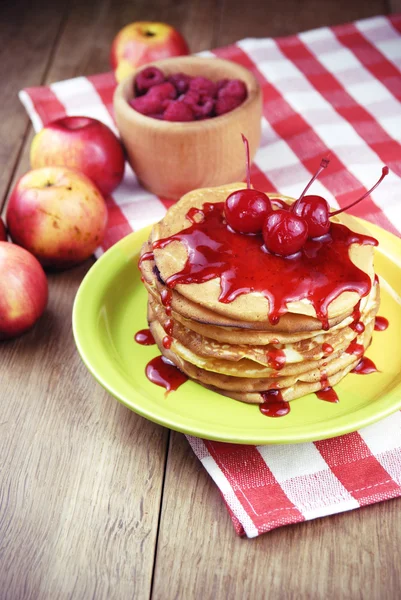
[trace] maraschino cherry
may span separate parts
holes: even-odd
[[[282,256],[290,256],[300,251],[304,245],[308,237],[308,227],[304,219],[284,209],[278,209],[268,214],[263,227],[263,236],[266,249],[273,253]]]
[[[247,139],[242,135],[243,142],[244,142],[246,151],[247,173],[247,188],[233,192],[227,198],[225,202],[225,217],[228,224],[234,231],[247,234],[256,234],[262,232],[264,222],[268,214],[272,212],[271,202],[266,194],[257,190],[251,189],[250,184],[250,167],[249,144]]]
[[[329,158],[323,158],[318,169],[305,188],[296,202],[292,206],[292,212],[306,221],[308,228],[309,237],[313,238],[322,236],[329,231],[330,225],[327,201],[322,197],[315,195],[311,195],[305,196],[308,189],[324,169],[329,165]]]
[[[324,198],[316,195],[304,195],[310,186],[324,168],[326,168],[329,162],[329,159],[323,159],[319,168],[298,199],[291,208],[292,212],[306,221],[308,228],[310,238],[315,238],[320,237],[328,233],[330,229],[330,217],[334,216],[343,212],[354,206],[363,200],[374,191],[384,178],[389,172],[388,166],[382,167],[382,175],[372,188],[357,200],[345,207],[336,211],[330,212],[330,206]]]

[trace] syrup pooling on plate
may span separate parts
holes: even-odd
[[[339,401],[337,394],[334,389],[330,386],[327,387],[315,393],[318,398],[327,402],[336,403],[340,402]]]
[[[134,338],[137,343],[141,345],[154,345],[155,341],[151,332],[150,329],[144,329],[139,331],[135,334]]]
[[[360,374],[364,375],[369,374],[376,372],[378,372],[378,370],[372,360],[365,356],[364,355],[356,367],[351,371],[351,373]]]
[[[384,331],[388,328],[389,324],[389,321],[384,317],[380,316],[376,316],[375,320],[375,324],[374,327],[375,331]]]
[[[259,405],[259,409],[262,414],[266,416],[273,417],[281,417],[287,415],[290,411],[290,403],[284,400],[280,390],[276,389],[264,392],[261,394],[263,401],[263,403]]]
[[[321,390],[314,393],[318,398],[327,402],[335,403],[339,402],[338,396],[334,389],[330,386],[326,371],[322,369],[321,374],[321,381],[320,379],[321,386]]]
[[[189,378],[163,356],[155,356],[147,365],[145,371],[147,378],[153,383],[166,389],[167,393],[176,390],[189,379]]]
[[[193,211],[190,215],[193,223],[187,228],[167,238],[160,239],[153,243],[153,250],[162,249],[175,240],[185,245],[188,257],[183,269],[167,278],[166,284],[171,290],[178,284],[202,283],[220,277],[220,303],[230,303],[240,295],[253,292],[260,292],[269,302],[269,319],[272,324],[277,324],[284,313],[289,302],[307,299],[311,302],[324,329],[329,329],[328,314],[328,305],[344,291],[353,291],[364,297],[371,291],[370,277],[353,264],[349,257],[349,250],[352,243],[376,246],[378,242],[372,237],[353,232],[342,224],[332,223],[329,234],[316,240],[309,240],[301,251],[290,257],[277,256],[265,250],[262,235],[246,235],[235,232],[227,227],[224,216],[224,202],[203,204],[201,219],[194,220]]]

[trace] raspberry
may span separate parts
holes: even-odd
[[[170,101],[169,104],[164,112],[164,120],[169,121],[183,122],[186,121],[194,121],[194,116],[193,112],[190,107],[186,103],[179,101]]]
[[[177,93],[175,87],[169,82],[164,82],[164,83],[156,85],[149,89],[148,94],[147,92],[146,97],[157,98],[161,101],[169,99],[176,99]]]
[[[154,86],[162,83],[165,81],[165,77],[163,73],[157,67],[149,66],[138,73],[135,78],[135,88],[138,95],[142,95],[146,93],[150,88]]]
[[[228,79],[223,79],[218,81],[217,81],[216,85],[217,95],[219,91],[219,90],[225,86],[230,80]]]
[[[218,98],[215,104],[215,111],[217,116],[224,114],[231,111],[243,103],[240,99],[235,96],[225,96],[227,97]]]
[[[130,106],[138,112],[144,115],[148,115],[158,114],[162,113],[163,109],[162,99],[161,101],[158,97],[152,97],[149,95],[145,95],[133,99],[129,102]]]
[[[193,113],[197,119],[202,119],[207,118],[213,116],[215,102],[214,99],[205,95],[201,95],[193,91],[190,91],[182,97],[182,102],[188,105],[192,109]]]
[[[218,92],[218,98],[221,98],[229,96],[234,96],[240,100],[240,102],[244,101],[247,96],[247,89],[245,85],[242,81],[237,79],[233,79],[226,82],[221,88]]]
[[[192,77],[184,73],[176,73],[169,76],[166,80],[173,84],[178,94],[185,94],[189,87]]]
[[[208,96],[213,98],[216,94],[216,84],[208,79],[204,77],[196,77],[192,79],[189,85],[189,90],[191,91],[198,92],[199,94]]]

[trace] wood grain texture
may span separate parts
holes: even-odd
[[[401,13],[401,0],[388,0],[388,9],[386,12],[394,14],[399,13]]]
[[[37,5],[23,0],[9,1],[0,2],[0,79],[1,83],[0,156],[0,208],[5,198],[10,179],[18,157],[19,150],[27,130],[29,119],[24,109],[18,100],[17,95],[21,87],[40,85],[44,79],[65,18],[66,0],[56,3],[51,0],[41,0],[41,11],[37,11]]]
[[[39,325],[23,337],[0,345],[0,600],[87,598],[202,598],[331,598],[396,599],[401,588],[401,531],[398,499],[356,511],[280,529],[252,541],[237,538],[220,494],[181,434],[172,433],[164,482],[168,432],[125,409],[100,388],[82,365],[72,340],[71,309],[74,295],[92,261],[72,270],[49,276],[50,304]],[[24,86],[108,70],[109,45],[118,29],[132,20],[151,19],[167,21],[181,29],[195,52],[248,36],[284,35],[301,30],[400,9],[398,0],[361,2],[308,0],[301,3],[290,0],[274,3],[202,0],[178,1],[167,0],[69,1],[67,14],[63,14],[63,2],[7,0],[0,7],[0,78],[7,83],[0,88],[0,207],[10,182],[29,169],[28,154],[31,132],[23,145],[28,119],[16,99],[16,91]]]
[[[222,0],[222,6],[219,33],[219,45],[225,45],[246,37],[273,37],[284,36],[327,25],[334,25],[389,12],[386,0],[369,0],[365,2],[344,0],[324,0],[282,0],[278,3],[274,2],[262,2],[258,0],[249,0],[245,3],[240,0]]]
[[[16,341],[3,343],[1,349],[1,424],[0,451],[2,466],[0,537],[1,541],[0,562],[1,598],[40,598],[75,597],[118,598],[147,594],[152,567],[149,557],[153,555],[163,473],[167,431],[135,415],[117,403],[93,381],[80,360],[72,340],[70,312],[75,293],[91,262],[62,274],[49,276],[51,293],[49,306],[37,327]]]
[[[50,299],[48,309],[36,327],[20,339],[2,344],[0,350],[0,454],[2,461],[0,489],[0,599],[39,598],[147,598],[150,592],[168,437],[168,431],[141,418],[120,405],[98,386],[82,364],[73,343],[71,328],[71,308],[76,291],[91,262],[70,271],[49,276]],[[115,34],[127,21],[148,18],[147,4],[120,3],[118,12],[108,1],[82,3],[73,1],[46,75],[46,82],[108,70],[108,55],[110,43]],[[29,147],[33,134],[31,131],[21,149],[22,136],[14,151],[22,155],[14,174],[12,164],[7,165],[5,181],[14,183],[29,167]],[[170,20],[163,2],[152,2],[151,9],[155,17],[164,10],[165,18],[181,28],[187,21],[183,7],[173,9]],[[209,11],[209,31],[201,30],[193,45],[196,51],[212,44],[214,15],[211,4],[203,3]],[[20,73],[16,89],[40,83]],[[49,30],[56,27],[56,20],[45,11]],[[14,117],[8,127],[14,127],[19,118]],[[35,8],[40,16],[41,7],[37,3]]]

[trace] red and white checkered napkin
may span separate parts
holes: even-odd
[[[264,101],[262,142],[253,164],[252,181],[256,188],[277,191],[290,196],[297,196],[319,164],[322,157],[331,149],[331,163],[314,185],[314,192],[327,198],[333,206],[343,206],[366,191],[380,174],[383,162],[392,172],[370,198],[356,207],[353,213],[370,220],[400,236],[401,229],[401,15],[389,17],[378,17],[338,27],[320,29],[281,39],[245,39],[232,46],[202,54],[220,56],[240,63],[254,72],[263,87]],[[293,446],[241,446],[206,441],[188,437],[193,449],[222,492],[238,533],[253,537],[279,526],[340,512],[401,495],[401,412],[357,432],[330,440]],[[37,131],[50,120],[67,115],[84,115],[100,119],[116,131],[112,116],[112,99],[115,83],[113,75],[109,73],[55,83],[47,87],[30,88],[19,93]],[[171,202],[148,193],[140,187],[131,169],[127,167],[123,184],[107,199],[110,217],[108,231],[99,255],[123,236],[161,218]]]

